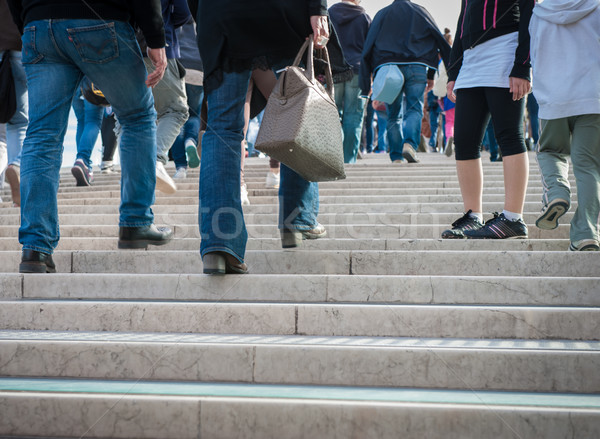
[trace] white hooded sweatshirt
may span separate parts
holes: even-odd
[[[600,114],[600,0],[545,0],[535,5],[529,28],[531,39],[531,56],[533,72],[533,92],[540,106],[539,118],[547,120],[586,114]]]

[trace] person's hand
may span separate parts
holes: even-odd
[[[510,91],[513,95],[513,101],[517,101],[525,97],[529,93],[531,92],[531,82],[525,79],[514,77],[510,77],[509,80],[510,87]]]
[[[456,96],[454,92],[455,81],[449,81],[447,84],[447,96],[450,101],[454,103],[456,102]]]
[[[167,60],[165,48],[156,49],[148,48],[147,52],[148,56],[152,63],[154,67],[154,71],[148,74],[146,81],[146,85],[149,87],[153,87],[157,85],[163,77],[165,71],[167,66]]]
[[[326,46],[329,39],[329,31],[328,20],[327,16],[311,16],[310,19],[311,26],[313,31],[315,48],[321,49]]]
[[[435,82],[433,79],[427,79],[427,87],[426,85],[425,93],[427,93],[433,89]]]

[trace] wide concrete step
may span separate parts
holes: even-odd
[[[400,304],[463,305],[502,305],[600,307],[600,278],[573,278],[482,276],[400,276],[286,275],[245,275],[242,282],[238,276],[211,276],[184,274],[149,274],[132,276],[128,274],[59,274],[48,276],[13,274],[1,274],[0,281],[4,287],[0,293],[0,300],[39,299],[103,300],[120,301],[143,300],[166,301],[227,301],[258,302]]]
[[[600,253],[592,252],[579,253],[510,251],[500,253],[492,251],[352,251],[301,250],[279,251],[247,251],[246,260],[253,274],[312,274],[399,275],[497,276],[595,277],[600,276]],[[69,273],[121,273],[156,274],[185,273],[189,274],[202,273],[202,263],[199,252],[166,250],[146,251],[90,251],[56,252],[54,257],[58,272]],[[5,267],[6,272],[15,272],[20,260],[20,252],[2,251],[0,255],[0,266]]]
[[[345,213],[321,213],[318,218],[320,223],[326,226],[330,224],[355,225],[414,225],[418,224],[435,226],[442,225],[449,227],[460,216],[455,213],[418,213],[375,212]],[[94,215],[77,213],[61,214],[58,221],[61,226],[114,225],[119,223],[119,216],[117,212],[108,214],[95,213]],[[173,224],[198,226],[198,213],[156,213],[155,218],[155,224]],[[244,220],[247,225],[278,225],[278,213],[248,213],[244,215]],[[14,215],[0,215],[0,225],[20,225],[20,216]],[[534,224],[539,215],[538,213],[526,213],[523,219],[527,224]],[[569,224],[574,214],[572,210],[559,219],[561,224]]]
[[[441,389],[600,393],[600,374],[593,373],[600,367],[600,342],[593,342],[399,338],[275,336],[191,334],[136,334],[84,332],[24,331],[0,331],[0,357],[5,359],[0,365],[0,376],[123,379],[175,380],[213,382],[227,381],[249,383],[305,385],[341,385],[383,387],[412,387]]]
[[[406,389],[386,389],[357,387],[261,385],[256,384],[135,381],[120,381],[2,378],[0,382],[0,431],[12,436],[127,438],[232,439],[351,438],[372,439],[397,438],[400,431],[404,439],[503,439],[526,438],[561,439],[568,438],[592,438],[600,436],[600,398],[595,395],[568,395],[548,393]]]
[[[435,239],[440,238],[443,231],[452,227],[448,224],[379,224],[327,224],[327,236],[332,239],[383,239],[387,240],[402,239]],[[60,226],[60,235],[66,237],[117,237],[120,229],[114,222],[113,225],[66,225]],[[542,230],[530,224],[528,228],[528,239],[569,239],[570,224],[560,224],[556,230]],[[280,232],[277,224],[248,224],[246,227],[249,239],[271,239],[280,237]],[[167,224],[174,231],[174,238],[195,238],[200,239],[200,232],[197,224],[175,224],[171,222]],[[0,237],[14,237],[18,236],[19,225],[0,225]]]
[[[338,336],[385,337],[465,338],[532,339],[539,340],[600,340],[600,307],[574,307],[465,305],[329,304],[247,303],[225,302],[228,291],[224,291],[217,302],[122,302],[63,300],[4,300],[0,309],[0,319],[3,323],[3,329],[13,330],[101,331],[239,334]]]

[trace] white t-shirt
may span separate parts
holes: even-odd
[[[479,87],[490,87],[509,88],[509,76],[515,61],[515,55],[518,44],[518,31],[497,37],[480,44],[463,52],[463,62],[454,87],[455,90],[459,89]]]

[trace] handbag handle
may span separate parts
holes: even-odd
[[[294,67],[299,67],[302,57],[308,48],[309,56],[307,56],[307,63],[306,74],[307,78],[311,83],[315,83],[314,64],[313,60],[314,56],[314,36],[312,33],[301,47],[292,65]],[[317,53],[319,58],[325,61],[327,66],[325,73],[328,94],[333,101],[334,97],[334,88],[329,56],[326,46],[321,49],[317,49]],[[283,88],[283,81],[280,90],[282,97],[284,93]]]

